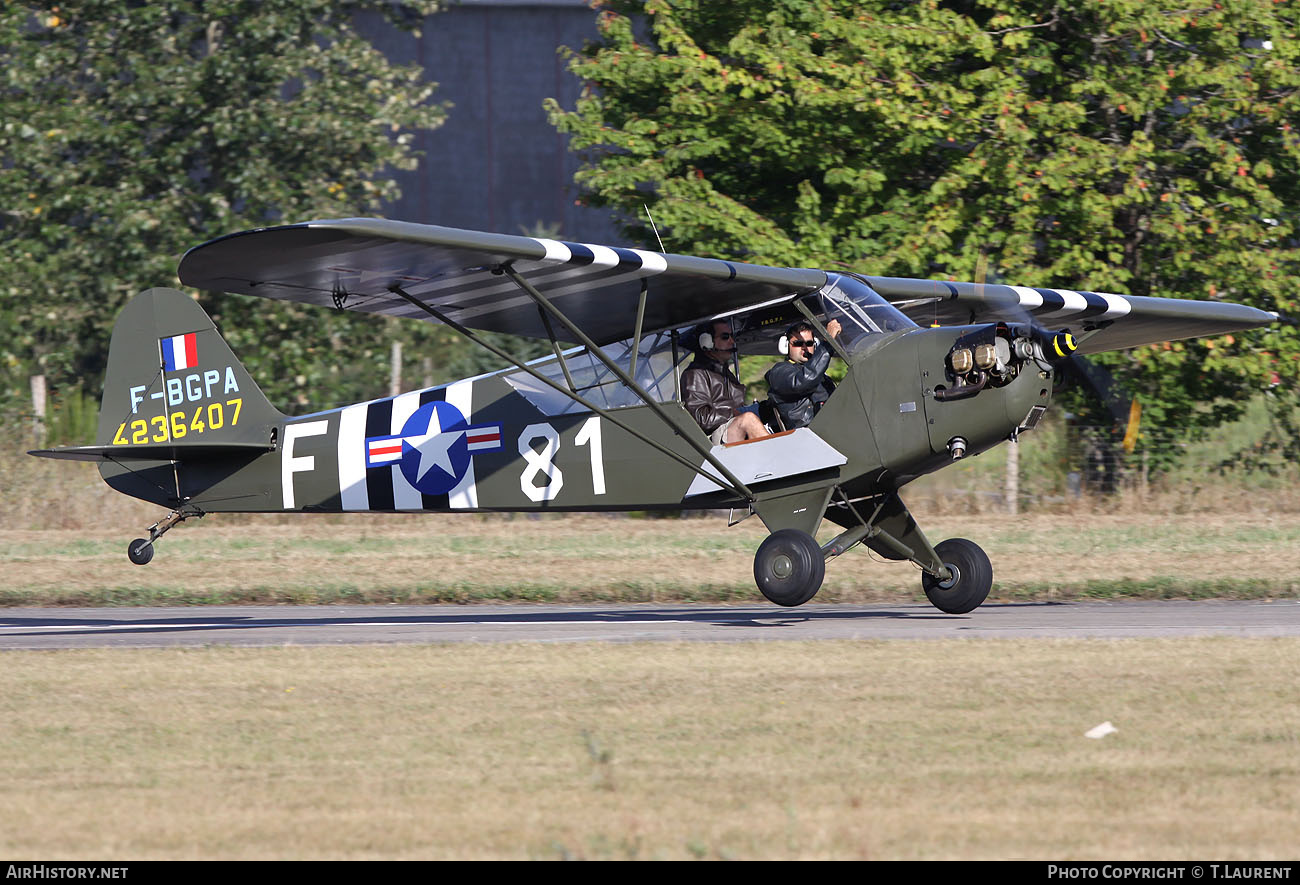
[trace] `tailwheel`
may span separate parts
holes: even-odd
[[[170,514],[149,528],[149,537],[133,539],[129,544],[127,551],[129,560],[136,565],[146,565],[152,560],[154,553],[154,545],[156,541],[178,523],[193,517],[201,517],[205,514],[195,506],[186,504],[184,509],[173,510]]]
[[[824,578],[825,570],[824,554],[814,538],[805,532],[795,529],[781,529],[770,535],[760,546],[755,556],[754,573],[757,586],[766,598],[774,604],[791,607],[806,603],[816,595]]]
[[[152,560],[154,553],[154,548],[151,540],[142,538],[138,538],[133,540],[129,543],[127,553],[131,562],[137,565],[146,565]]]
[[[945,582],[928,574],[922,574],[923,589],[930,603],[943,612],[953,614],[965,614],[977,608],[986,598],[991,588],[993,577],[993,572],[990,560],[980,547],[967,539],[955,538],[941,542],[934,548],[940,559],[952,574]]]

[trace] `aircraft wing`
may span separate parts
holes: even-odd
[[[235,233],[193,247],[181,260],[177,276],[188,286],[432,321],[431,316],[389,290],[395,285],[469,328],[547,339],[548,332],[535,303],[497,268],[507,262],[599,345],[632,337],[642,285],[648,286],[643,332],[683,326],[722,313],[815,291],[827,281],[821,270],[782,268],[377,219],[354,218],[311,222]]]
[[[863,277],[879,293],[921,326],[1032,321],[1051,330],[1070,329],[1080,341],[1079,353],[1088,354],[1165,341],[1222,334],[1266,325],[1278,320],[1278,315],[1236,303],[1108,294],[1072,290],[880,277]]]

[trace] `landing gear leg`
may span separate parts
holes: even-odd
[[[137,565],[146,565],[152,560],[154,553],[153,543],[178,523],[192,517],[202,517],[205,513],[195,510],[188,511],[182,510],[174,510],[166,517],[153,525],[149,529],[149,538],[138,538],[131,541],[128,546],[127,555],[131,562]]]

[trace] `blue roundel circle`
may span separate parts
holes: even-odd
[[[460,482],[469,467],[470,459],[466,437],[467,422],[461,412],[453,405],[444,401],[434,401],[421,406],[406,421],[401,432],[403,438],[400,470],[412,487],[425,494],[436,495],[446,494]]]

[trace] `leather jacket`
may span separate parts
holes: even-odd
[[[710,434],[728,420],[736,416],[744,403],[744,388],[730,368],[700,353],[682,375],[681,380],[683,404],[705,433]]]
[[[807,425],[834,391],[836,385],[824,375],[830,363],[831,353],[829,347],[819,347],[805,363],[799,364],[787,360],[772,367],[765,376],[770,388],[769,398],[779,415],[787,431]]]

